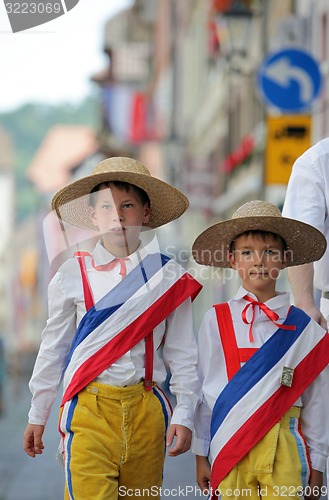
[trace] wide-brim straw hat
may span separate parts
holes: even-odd
[[[192,248],[192,254],[197,263],[212,266],[225,268],[230,267],[228,256],[231,244],[237,236],[247,231],[258,230],[275,233],[283,239],[286,245],[287,255],[287,266],[296,266],[319,260],[326,250],[326,239],[320,231],[311,225],[292,219],[283,217],[279,209],[271,203],[259,200],[254,200],[244,204],[233,214],[231,219],[214,224],[201,233],[196,239]]]
[[[116,181],[121,181],[133,184],[146,192],[150,200],[151,215],[147,227],[152,228],[156,228],[180,217],[187,210],[189,203],[185,195],[175,188],[167,183],[151,175],[147,168],[141,163],[134,159],[126,157],[112,157],[102,161],[95,167],[90,175],[81,178],[69,184],[57,192],[54,196],[51,202],[51,206],[59,218],[72,225],[88,229],[96,229],[92,223],[89,215],[90,193],[97,185],[105,182]]]

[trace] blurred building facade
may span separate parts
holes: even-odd
[[[326,0],[135,0],[131,6],[108,20],[104,26],[103,49],[107,56],[107,65],[91,76],[99,95],[99,125],[91,142],[91,149],[83,152],[79,159],[69,159],[61,170],[59,157],[56,173],[65,174],[52,189],[40,189],[48,206],[51,195],[66,182],[87,174],[98,161],[108,156],[132,156],[144,162],[152,174],[174,185],[185,193],[190,201],[190,209],[178,220],[159,230],[160,248],[181,262],[205,287],[196,300],[195,317],[197,329],[204,312],[214,303],[224,301],[233,294],[238,285],[233,273],[198,266],[191,257],[191,246],[196,236],[210,224],[229,218],[238,206],[251,199],[267,199],[282,208],[287,182],[293,162],[308,146],[329,134],[329,110],[327,101],[329,72],[329,4]],[[323,80],[321,93],[312,109],[290,115],[264,104],[257,82],[257,74],[260,66],[269,53],[290,48],[303,49],[313,55],[319,63]],[[37,186],[42,180],[35,169],[39,155],[43,153],[50,134],[29,168],[30,179]],[[40,251],[39,258],[46,268],[46,251],[41,241],[40,228],[46,216],[42,211],[36,238]],[[45,280],[36,286],[42,303],[39,324],[46,318]],[[284,141],[285,131],[290,128],[306,131],[302,141],[296,136]],[[40,327],[34,326],[34,346],[40,342]],[[57,226],[57,240],[68,246],[61,234],[61,228]],[[46,181],[54,179],[49,172],[42,172]],[[26,294],[31,296],[30,284],[29,280]]]
[[[282,208],[287,182],[294,160],[313,143],[329,134],[329,115],[327,103],[329,60],[329,4],[324,0],[152,0],[136,0],[133,6],[110,20],[106,25],[104,37],[104,49],[109,57],[108,66],[92,79],[100,86],[102,98],[102,125],[100,135],[100,143],[105,152],[123,151],[140,157],[148,165],[156,164],[158,174],[184,191],[190,201],[189,211],[181,220],[180,231],[171,234],[176,246],[175,252],[205,284],[203,299],[205,304],[226,299],[236,289],[237,283],[229,273],[229,279],[214,280],[208,279],[215,273],[194,265],[189,256],[190,247],[196,235],[209,224],[228,218],[239,205],[251,199],[267,199]],[[314,106],[305,113],[287,114],[264,103],[257,82],[257,71],[268,54],[290,48],[308,51],[318,61],[323,78],[322,91]],[[287,141],[281,139],[285,135],[276,128],[305,130],[304,138],[294,137]]]
[[[0,129],[0,148],[1,152],[0,161],[0,232],[1,236],[0,241],[0,266],[1,270],[0,277],[0,385],[1,385],[4,372],[4,350],[7,349],[7,342],[8,332],[11,326],[10,322],[13,312],[11,289],[12,274],[11,270],[15,264],[12,253],[7,251],[8,246],[13,239],[15,214],[15,185],[14,162],[14,146],[13,141],[7,130],[2,127]]]

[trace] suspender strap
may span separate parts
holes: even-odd
[[[230,380],[240,368],[242,363],[247,362],[253,354],[254,355],[258,348],[238,348],[231,314],[229,306],[227,303],[223,303],[214,305],[221,340],[226,364],[228,380]]]
[[[215,308],[218,326],[224,354],[228,379],[229,381],[235,374],[240,368],[240,362],[237,344],[234,330],[232,318],[230,310],[228,303],[223,303],[214,305],[214,309]]]
[[[258,348],[240,348],[238,349],[239,353],[239,357],[240,363],[244,363],[248,361],[252,355],[253,355],[257,352]]]
[[[87,256],[91,257],[90,252],[75,252],[74,254],[78,259],[79,264],[81,273],[86,310],[88,310],[94,306],[94,300],[90,284],[86,267],[85,258]],[[153,335],[153,331],[145,337],[145,371],[144,386],[146,390],[151,390],[153,385],[153,362],[154,354]]]
[[[153,386],[153,361],[154,353],[153,336],[153,332],[150,332],[145,338],[145,371],[144,386],[146,390],[151,390]]]
[[[89,256],[91,255],[87,252],[75,252],[73,255],[77,257],[81,272],[83,286],[84,298],[85,302],[86,310],[88,310],[94,306],[94,300],[93,296],[88,277],[85,261],[85,256]]]

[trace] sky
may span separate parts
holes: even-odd
[[[132,4],[132,0],[82,0],[72,9],[62,16],[42,25],[21,32],[13,33],[4,6],[4,2],[0,0],[0,113],[15,109],[27,102],[41,102],[51,104],[56,104],[65,102],[76,103],[80,101],[89,94],[94,86],[90,80],[91,75],[105,68],[109,60],[103,52],[104,28],[107,20],[116,13]]]

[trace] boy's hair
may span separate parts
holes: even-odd
[[[234,240],[231,241],[229,248],[229,252],[231,253],[234,251],[235,247],[235,240],[239,237],[243,235],[247,235],[245,236],[251,235],[260,236],[264,241],[270,236],[276,241],[280,241],[281,243],[283,255],[287,250],[287,245],[285,241],[281,236],[276,233],[270,232],[271,231],[255,230],[248,230],[236,236]]]
[[[112,185],[121,190],[128,192],[133,191],[139,198],[142,204],[143,205],[148,204],[150,207],[150,201],[149,197],[145,191],[137,186],[133,184],[127,182],[121,181],[110,181],[108,182],[104,182],[97,185],[91,190],[90,197],[90,205],[93,206],[95,205],[96,197],[95,193],[97,193],[101,188],[103,186],[110,188]]]

